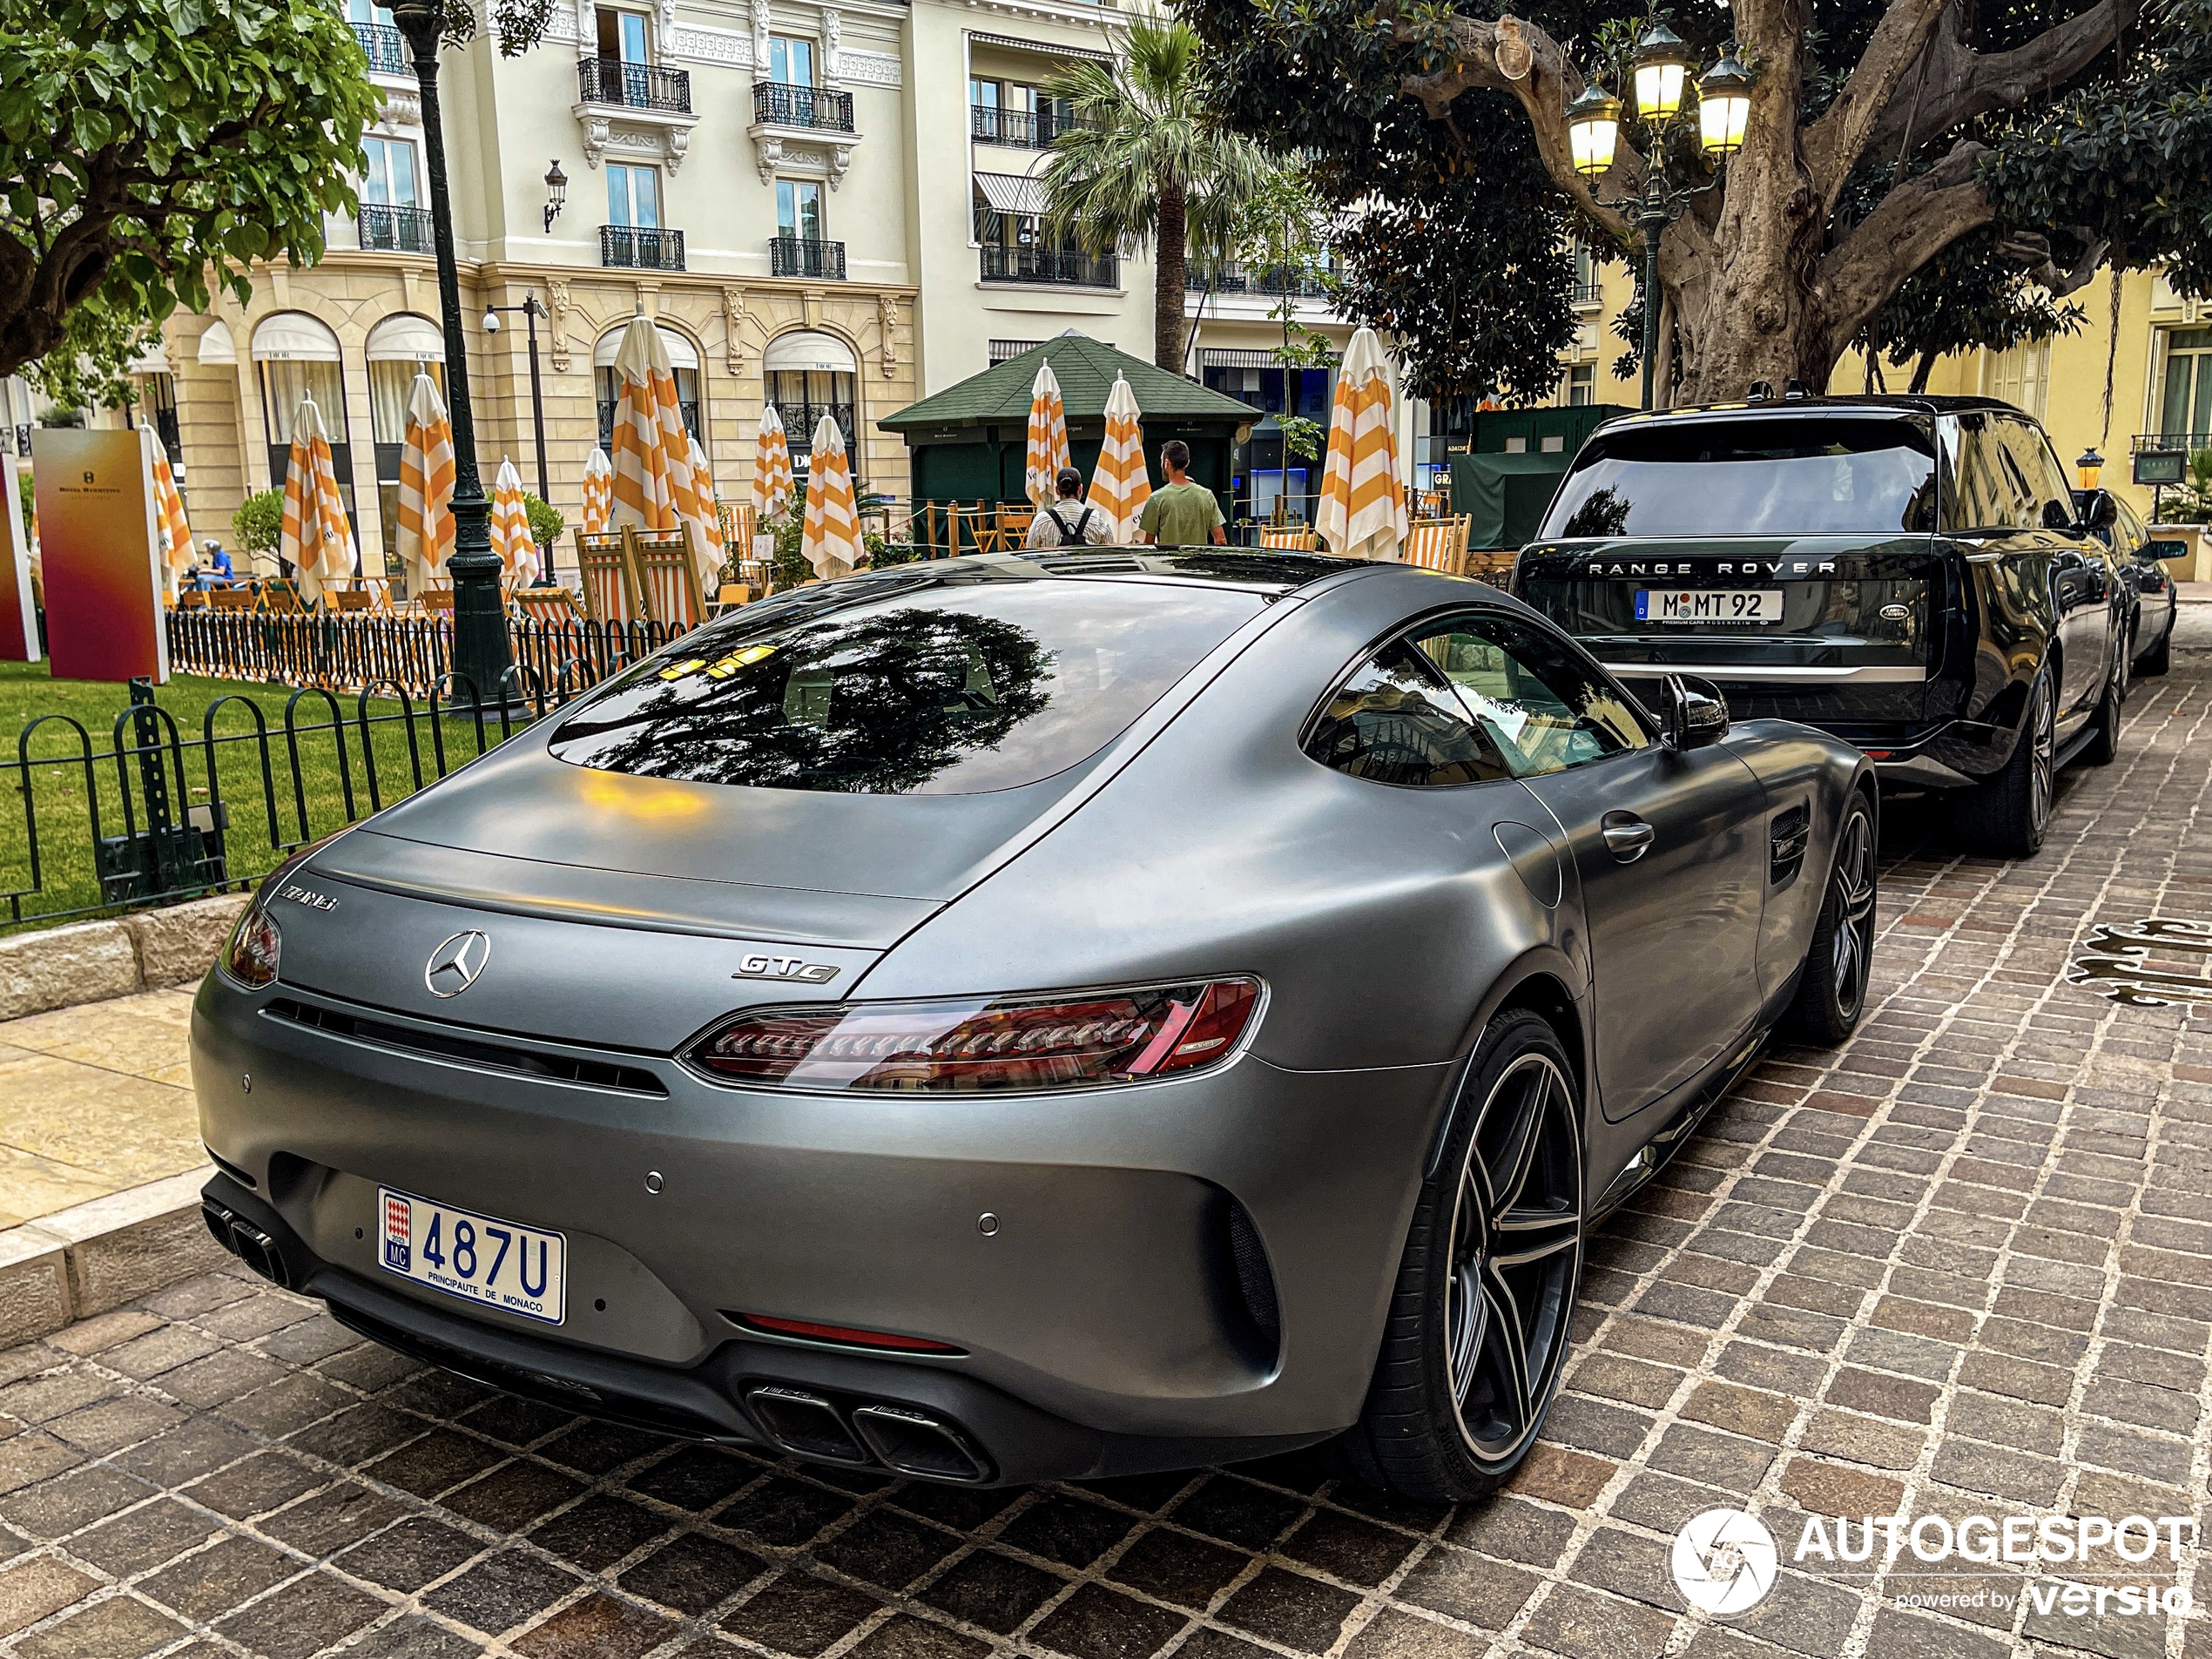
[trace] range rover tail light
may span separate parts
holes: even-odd
[[[831,1092],[1028,1092],[1109,1086],[1190,1074],[1224,1062],[1233,1054],[1259,1005],[1259,985],[1249,977],[1094,992],[921,1000],[747,1011],[714,1030],[688,1052],[689,1062],[712,1077],[733,1082]]]

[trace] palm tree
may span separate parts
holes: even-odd
[[[1073,105],[1074,125],[1057,137],[1042,179],[1049,201],[1043,226],[1053,238],[1070,237],[1087,253],[1103,258],[1124,240],[1156,249],[1155,362],[1172,373],[1183,373],[1186,273],[1190,248],[1217,259],[1228,246],[1238,207],[1268,171],[1264,153],[1250,139],[1225,132],[1215,122],[1203,96],[1199,37],[1187,24],[1139,19],[1130,26],[1126,55],[1110,63],[1084,59],[1054,72],[1042,90]]]

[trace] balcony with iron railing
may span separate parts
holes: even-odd
[[[2212,432],[2188,433],[2147,433],[2135,435],[2130,449],[2134,453],[2182,453],[2193,455],[2202,450],[2212,448]]]
[[[590,57],[578,61],[581,100],[586,104],[683,115],[692,114],[689,74],[686,71],[604,57]]]
[[[1049,108],[1030,111],[1001,108],[985,105],[971,105],[971,136],[979,142],[1020,149],[1049,148],[1062,132],[1094,126],[1095,123],[1082,121],[1065,111]]]
[[[1576,280],[1573,286],[1570,303],[1578,307],[1600,305],[1602,299],[1602,287],[1598,281],[1593,280],[1588,281]]]
[[[1222,295],[1253,295],[1269,297],[1329,298],[1332,291],[1326,275],[1308,271],[1292,272],[1280,267],[1251,272],[1231,270],[1210,273],[1193,267],[1186,274],[1186,287],[1191,293],[1209,292]]]
[[[1028,283],[1109,288],[1119,287],[1118,260],[1111,256],[1101,258],[1071,248],[1010,246],[988,242],[980,246],[981,281],[988,282]]]
[[[772,276],[795,277],[843,280],[847,274],[845,242],[780,234],[770,240]]]
[[[357,219],[360,246],[363,250],[396,252],[425,254],[435,253],[432,217],[428,210],[418,206],[364,203],[359,206]]]
[[[685,233],[680,230],[613,226],[601,226],[602,266],[682,272],[685,269]]]
[[[811,454],[813,436],[825,414],[836,421],[849,455],[854,452],[856,439],[855,408],[850,402],[799,402],[772,398],[787,435],[788,448],[794,458]]]
[[[351,24],[357,40],[368,60],[368,66],[371,72],[395,75],[411,73],[411,65],[404,37],[395,25],[356,22]]]
[[[758,81],[753,87],[755,124],[850,134],[855,131],[853,99],[850,91],[772,81]]]
[[[596,400],[597,440],[600,449],[611,452],[613,442],[612,434],[618,401],[614,399],[602,397]],[[701,436],[700,413],[697,401],[678,398],[679,416],[687,432],[696,440]]]

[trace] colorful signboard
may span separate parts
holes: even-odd
[[[31,576],[29,537],[24,521],[17,465],[14,455],[0,455],[0,661],[36,662],[41,654]]]
[[[147,676],[162,684],[168,677],[153,485],[142,440],[137,431],[40,428],[33,435],[33,463],[51,671],[57,678],[117,681]]]

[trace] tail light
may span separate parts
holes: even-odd
[[[223,954],[220,963],[226,975],[246,987],[257,988],[273,982],[278,974],[281,936],[274,921],[258,900],[245,910]]]
[[[1092,1088],[1188,1074],[1222,1063],[1232,1055],[1259,1004],[1258,981],[1238,978],[1108,991],[991,998],[971,997],[752,1010],[736,1016],[695,1045],[685,1057],[709,1076],[733,1082],[829,1091],[978,1093]]]

